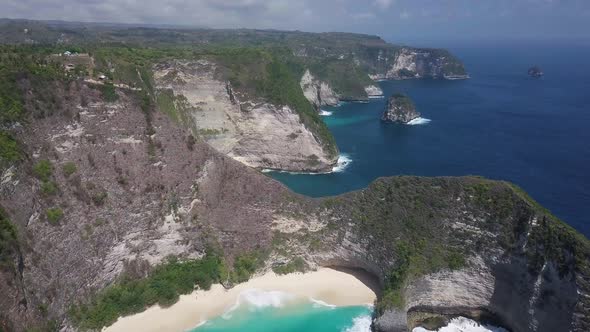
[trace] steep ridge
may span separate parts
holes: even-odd
[[[160,104],[170,109],[176,117],[184,120],[215,149],[249,166],[264,169],[274,169],[299,172],[330,172],[338,157],[327,152],[315,134],[305,126],[298,113],[289,106],[272,104],[263,98],[248,95],[233,88],[229,82],[225,82],[216,76],[216,71],[221,70],[221,66],[211,61],[201,60],[197,61],[173,61],[156,65],[153,74]]]
[[[339,97],[333,90],[329,84],[325,82],[319,81],[314,77],[308,69],[307,69],[301,79],[300,84],[306,98],[318,111],[321,106],[337,106],[339,103]]]
[[[136,90],[116,89],[116,101],[106,101],[99,90],[81,81],[50,85],[60,102],[53,114],[30,120],[26,126],[12,126],[11,133],[20,141],[24,161],[3,169],[0,200],[6,216],[18,231],[18,249],[9,256],[15,268],[3,268],[0,273],[0,293],[9,294],[0,301],[0,321],[3,329],[20,331],[35,327],[65,327],[66,331],[89,328],[80,321],[91,316],[95,328],[111,321],[97,315],[96,294],[132,279],[144,278],[173,255],[180,261],[202,258],[210,244],[218,245],[230,269],[237,269],[243,253],[259,253],[256,271],[264,271],[301,257],[310,269],[320,265],[362,268],[380,279],[383,291],[377,304],[375,328],[380,331],[403,331],[432,319],[461,315],[478,319],[492,319],[515,331],[587,331],[589,327],[589,269],[590,247],[587,239],[550,215],[511,184],[473,177],[457,178],[397,177],[377,180],[366,189],[332,198],[312,199],[292,193],[276,181],[220,153],[144,101]],[[28,108],[37,98],[34,88],[24,101]],[[79,304],[89,304],[83,311],[71,310]],[[20,86],[29,86],[25,78]]]

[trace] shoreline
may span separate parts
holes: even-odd
[[[214,284],[209,291],[198,290],[186,295],[181,295],[178,302],[168,308],[163,308],[158,305],[153,306],[140,313],[120,318],[112,325],[101,330],[105,332],[142,331],[184,331],[192,329],[210,319],[220,316],[232,308],[238,301],[240,294],[247,290],[278,291],[287,293],[303,299],[311,299],[335,306],[347,306],[372,304],[376,298],[375,292],[355,275],[345,271],[328,268],[321,268],[316,271],[283,275],[277,275],[272,271],[260,276],[255,277],[230,289],[226,289],[219,284]]]

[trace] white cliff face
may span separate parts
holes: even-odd
[[[300,81],[300,85],[306,98],[317,108],[324,106],[334,106],[338,105],[339,101],[339,96],[336,94],[328,83],[317,80],[311,73],[309,70],[306,70]]]
[[[375,85],[369,85],[364,88],[366,93],[369,98],[382,98],[383,96],[383,92],[381,88]]]
[[[417,53],[408,49],[403,48],[400,52],[395,59],[392,65],[386,74],[387,78],[392,78],[397,79],[401,78],[400,71],[404,71],[416,73],[417,71]],[[415,77],[420,77],[417,73]]]
[[[263,100],[249,100],[232,89],[229,83],[221,81],[215,77],[216,64],[207,61],[187,62],[177,61],[156,66],[153,74],[159,91],[172,90],[176,100],[181,100],[190,125],[215,149],[251,167],[295,171],[323,172],[331,169],[336,160],[325,153],[320,143],[308,129],[301,123],[299,115],[293,110],[286,106],[271,104]]]

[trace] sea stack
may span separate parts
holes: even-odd
[[[388,122],[401,123],[406,124],[420,117],[420,113],[416,111],[415,105],[412,101],[406,94],[396,93],[389,98],[386,108],[381,118],[382,121]]]
[[[536,66],[532,66],[534,67],[529,68],[528,73],[529,76],[534,77],[542,77],[544,74],[540,67]]]

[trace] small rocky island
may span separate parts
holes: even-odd
[[[381,118],[382,121],[388,122],[401,123],[406,124],[420,117],[420,113],[416,111],[416,107],[412,101],[406,94],[397,93],[392,95],[389,99],[385,110]]]
[[[540,67],[536,66],[532,66],[534,67],[529,68],[528,73],[529,76],[534,77],[542,77],[544,74]]]

